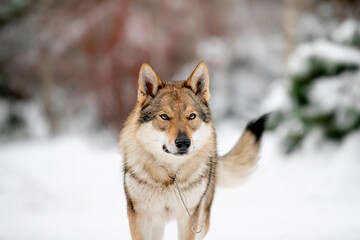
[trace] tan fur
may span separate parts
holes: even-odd
[[[209,228],[211,207],[217,182],[224,184],[228,176],[236,179],[245,177],[255,165],[259,148],[258,143],[251,131],[246,131],[234,148],[228,155],[219,159],[217,155],[215,131],[208,106],[209,95],[209,76],[205,63],[200,63],[186,82],[162,82],[153,69],[147,64],[142,65],[139,75],[139,82],[138,101],[125,124],[120,136],[120,146],[124,161],[124,185],[127,202],[128,215],[131,235],[133,239],[161,239],[165,223],[173,219],[178,221],[178,239],[187,239],[204,238]],[[195,220],[202,225],[202,232],[196,235],[191,230],[192,225],[179,197],[174,181],[168,176],[174,176],[177,171],[177,181],[187,205]],[[185,154],[181,153],[175,142],[179,136],[187,136],[192,143]]]
[[[246,130],[241,137],[232,150],[226,155],[222,157],[219,157],[218,166],[218,180],[217,185],[221,187],[230,187],[238,185],[240,183],[255,170],[256,164],[258,160],[259,146],[256,142],[255,136],[248,130]]]

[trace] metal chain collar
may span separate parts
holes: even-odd
[[[179,169],[172,175],[170,175],[170,170],[165,167],[164,167],[168,172],[168,177],[174,181],[181,200],[183,205],[192,224],[192,225],[191,229],[193,233],[197,234],[201,232],[202,230],[202,225],[198,222],[194,220],[193,215],[194,214],[191,214],[186,204],[182,193],[180,189],[178,181],[177,181]],[[198,207],[208,191],[210,185],[212,173],[212,160],[211,162],[210,175],[209,180],[207,184],[206,188],[200,200],[199,199]]]

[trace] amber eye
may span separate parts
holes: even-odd
[[[192,120],[196,118],[196,114],[195,113],[191,113],[188,118],[190,120]]]
[[[163,114],[160,115],[161,119],[165,120],[169,120],[171,119],[167,116],[169,115]]]

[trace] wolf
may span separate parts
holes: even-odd
[[[120,133],[119,144],[123,159],[124,188],[127,202],[127,211],[131,236],[133,240],[148,239],[156,240],[162,239],[165,225],[168,221],[176,219],[178,229],[178,239],[184,240],[203,239],[209,230],[211,209],[216,187],[235,185],[249,175],[254,169],[258,160],[258,155],[260,148],[260,142],[267,116],[265,115],[248,123],[242,135],[231,151],[224,156],[217,156],[216,136],[209,106],[209,74],[205,62],[200,62],[187,80],[182,82],[163,82],[150,65],[144,63],[139,71],[137,102]]]

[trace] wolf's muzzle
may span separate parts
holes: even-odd
[[[191,141],[188,137],[187,135],[183,134],[179,134],[178,138],[175,141],[175,145],[177,148],[179,154],[183,154],[187,153],[188,149],[191,145]]]

